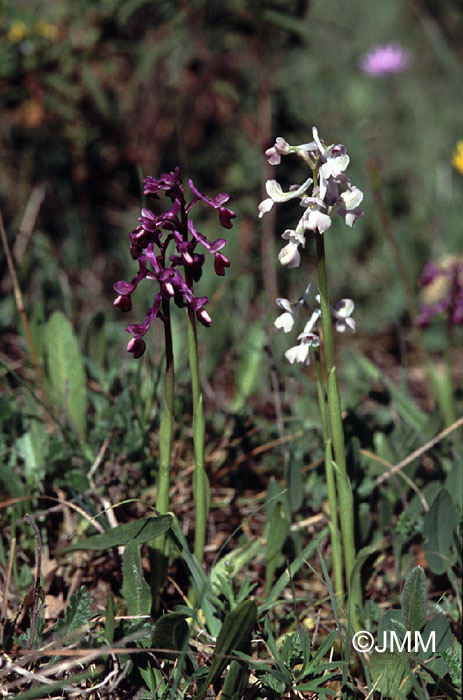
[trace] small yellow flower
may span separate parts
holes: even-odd
[[[59,31],[57,26],[51,23],[46,22],[42,20],[38,20],[35,26],[34,30],[36,35],[48,39],[52,41],[56,40]]]
[[[452,156],[452,160],[451,162],[454,167],[463,175],[463,140],[459,140],[455,151]]]
[[[28,32],[27,27],[25,23],[19,20],[12,23],[8,31],[7,38],[12,43],[18,43],[22,41],[26,37]]]

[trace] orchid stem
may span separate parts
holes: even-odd
[[[195,522],[194,553],[200,563],[202,563],[206,536],[206,526],[210,500],[209,489],[209,483],[205,469],[204,449],[205,445],[205,423],[202,396],[200,389],[197,333],[195,313],[189,307],[188,312],[188,351],[192,385],[193,423],[193,443],[195,468],[193,476],[193,493],[195,504]]]
[[[164,397],[160,427],[159,450],[158,483],[157,490],[156,509],[162,515],[169,511],[170,467],[174,425],[174,387],[175,383],[174,362],[169,300],[162,301],[166,359]],[[167,570],[166,541],[166,536],[162,535],[151,543],[152,553],[152,569],[151,582],[153,594],[153,608],[157,611],[159,607],[159,597],[164,583]]]
[[[342,421],[341,407],[336,374],[333,331],[328,292],[324,240],[322,235],[315,234],[317,258],[317,266],[322,317],[323,344],[328,382],[328,419],[335,460],[336,482],[339,501],[340,520],[346,582],[348,590],[350,586],[351,619],[354,629],[359,629],[357,608],[361,608],[362,598],[360,579],[360,572],[353,573],[356,558],[354,532],[353,499],[350,481],[347,472],[345,442]]]
[[[319,348],[315,348],[315,365],[317,380],[317,391],[322,428],[322,434],[325,447],[325,469],[329,508],[329,522],[331,541],[333,569],[336,594],[341,600],[344,596],[343,569],[341,542],[338,523],[336,485],[334,472],[332,462],[332,447],[327,412],[325,391],[324,390]]]

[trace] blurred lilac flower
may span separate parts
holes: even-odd
[[[445,258],[437,264],[432,262],[426,264],[420,282],[423,288],[423,294],[425,301],[420,310],[419,315],[413,320],[417,327],[428,328],[433,317],[446,312],[449,325],[463,325],[463,258]]]
[[[380,77],[384,75],[398,73],[404,71],[408,66],[410,62],[410,58],[409,53],[405,51],[396,43],[392,43],[387,45],[375,47],[364,55],[360,60],[359,64],[362,71],[373,77]]]
[[[133,336],[126,348],[136,359],[142,356],[147,346],[143,338],[148,331],[154,319],[158,316],[163,321],[168,313],[168,303],[171,298],[178,307],[189,307],[204,326],[211,326],[212,320],[205,308],[209,298],[195,296],[194,283],[200,280],[206,255],[195,252],[198,244],[214,257],[215,274],[222,276],[231,263],[220,251],[227,243],[226,239],[211,241],[196,229],[193,221],[189,216],[194,205],[200,201],[219,211],[219,221],[222,227],[229,229],[236,214],[224,206],[230,196],[224,193],[212,199],[199,192],[191,179],[188,185],[194,197],[187,203],[179,167],[172,172],[163,174],[158,178],[148,177],[144,179],[144,194],[159,200],[159,192],[163,191],[173,204],[159,215],[147,208],[142,208],[138,226],[129,235],[131,257],[138,261],[139,270],[131,281],[117,281],[113,287],[118,295],[112,304],[124,312],[130,311],[132,307],[131,296],[143,278],[157,282],[158,287],[153,302],[142,323],[129,325],[126,329]],[[172,242],[176,252],[167,257],[167,249]]]

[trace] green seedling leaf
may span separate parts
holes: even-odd
[[[411,570],[406,579],[402,594],[402,613],[403,619],[406,629],[412,632],[420,630],[425,623],[427,615],[427,585],[425,573],[422,567],[416,566]]]
[[[248,673],[244,665],[236,660],[232,660],[224,682],[221,693],[221,700],[241,700],[247,681]]]
[[[143,576],[142,565],[139,544],[134,541],[130,541],[126,546],[123,556],[123,564],[122,569],[123,575],[122,594],[127,604],[128,614],[131,616],[145,616],[149,615],[151,608],[151,593],[150,588]]]
[[[337,630],[332,630],[325,639],[317,650],[313,657],[311,664],[312,668],[316,669],[321,662],[324,656],[333,645],[335,642],[337,635]]]
[[[105,620],[104,637],[110,645],[114,641],[115,619],[115,609],[114,600],[111,592],[108,592],[107,603],[105,613]]]
[[[383,698],[392,698],[396,699],[405,698],[412,686],[411,673],[411,669],[408,663],[405,655],[401,655],[397,652],[386,651],[381,653],[374,650],[371,656],[369,669],[372,681],[375,685],[375,690],[380,693]]]
[[[443,613],[439,613],[427,623],[421,635],[425,643],[426,644],[432,632],[435,632],[435,647],[436,653],[440,653],[451,647],[452,635],[448,621]],[[426,656],[430,656],[429,651]]]
[[[279,650],[274,636],[271,627],[270,621],[267,616],[265,619],[265,629],[267,637],[266,644],[282,675],[282,679],[283,679],[285,683],[290,683],[291,679],[289,670],[286,666],[282,655]]]
[[[267,596],[264,604],[260,606],[259,611],[263,612],[269,608],[277,599],[289,582],[290,577],[294,577],[306,560],[310,558],[320,545],[321,540],[327,535],[329,528],[325,527],[304,549],[294,560],[290,565],[289,570],[286,570],[280,577],[274,585],[268,596]]]
[[[212,568],[210,574],[210,581],[212,589],[216,594],[220,594],[221,590],[220,578],[231,581],[238,573],[242,569],[260,553],[262,552],[262,543],[256,539],[254,542],[244,544],[220,559]]]
[[[27,483],[37,485],[42,482],[45,476],[48,453],[47,436],[40,418],[37,412],[35,402],[32,397],[28,395],[26,401],[26,410],[30,417],[28,430],[16,440],[15,446],[24,461],[24,465],[23,470]]]
[[[240,651],[248,644],[257,619],[257,607],[254,601],[248,600],[240,604],[226,615],[218,636],[212,658],[211,665],[209,672],[198,696],[198,700],[203,700],[206,694],[209,685],[215,682],[229,662],[228,656],[235,651]]]
[[[190,551],[188,545],[177,518],[174,517],[169,535],[177,547],[191,574],[194,593],[201,606],[202,611],[206,620],[207,628],[212,636],[217,637],[220,629],[220,622],[216,615],[216,611],[222,609],[222,604],[217,597],[213,594],[211,586],[202,566],[194,555]]]
[[[236,392],[233,410],[237,412],[241,411],[245,404],[256,388],[260,386],[262,381],[262,372],[263,350],[266,339],[266,336],[260,324],[254,324],[250,329],[243,346],[243,351],[237,369],[235,379]]]
[[[61,553],[78,550],[91,550],[100,551],[109,549],[113,547],[126,545],[130,542],[141,544],[156,538],[165,533],[171,527],[172,521],[172,516],[169,514],[157,517],[153,517],[141,518],[132,522],[117,526],[97,535],[91,536],[80,542],[75,543],[64,549]]]
[[[275,557],[279,555],[289,532],[289,526],[288,522],[282,513],[280,503],[273,511],[271,519],[269,519],[266,530],[267,545],[266,550],[266,555],[267,563],[271,562]]]
[[[458,518],[455,506],[450,495],[446,489],[442,489],[437,495],[425,517],[424,522],[424,534],[427,539],[424,546],[424,550],[427,561],[432,572],[436,574],[444,574],[451,562],[451,548],[454,541],[453,533],[458,524]]]
[[[384,635],[390,632],[395,632],[401,635],[406,631],[403,624],[401,611],[397,609],[393,609],[385,612],[381,617],[378,624],[378,632],[377,637],[379,646],[383,646]]]
[[[92,609],[93,599],[87,591],[84,585],[78,591],[71,596],[69,603],[65,611],[64,618],[59,619],[49,632],[52,636],[54,640],[65,638],[69,641],[75,634],[78,631],[89,622],[92,616]]]
[[[152,638],[152,647],[156,649],[163,649],[177,651],[182,650],[188,635],[189,630],[185,615],[175,612],[164,614],[156,623]],[[168,658],[177,659],[179,655],[166,653],[162,655]]]
[[[452,640],[452,644],[449,648],[442,652],[442,656],[447,664],[453,684],[461,690],[462,684],[462,646],[455,637]]]
[[[267,540],[266,555],[265,584],[265,595],[269,592],[276,569],[281,551],[289,532],[289,523],[281,512],[281,507],[279,503],[274,509],[271,517],[267,524],[266,533]]]
[[[457,418],[455,407],[453,384],[452,374],[451,374],[446,367],[444,370],[431,365],[430,370],[436,398],[443,418],[446,425],[451,425]]]
[[[293,513],[297,512],[302,506],[304,499],[304,493],[301,469],[299,461],[291,458],[288,471],[288,493],[290,508]]]
[[[51,399],[58,411],[64,411],[70,423],[81,440],[85,440],[86,436],[87,410],[87,402],[86,379],[83,360],[78,343],[68,319],[63,313],[57,311],[52,314],[48,322],[46,332],[46,352],[49,384]]]
[[[396,387],[392,382],[387,381],[386,384],[397,412],[402,419],[414,430],[418,433],[422,432],[428,421],[428,415],[409,397],[401,390]]]

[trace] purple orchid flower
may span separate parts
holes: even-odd
[[[422,328],[428,328],[433,317],[446,312],[449,325],[463,325],[463,259],[453,258],[443,261],[439,264],[431,262],[426,264],[420,279],[421,286],[426,287],[426,295],[429,300],[435,302],[423,304],[418,315],[414,320],[415,325]]]

